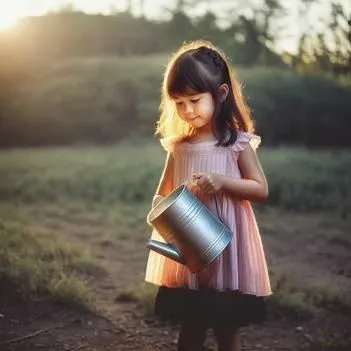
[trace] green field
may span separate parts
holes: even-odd
[[[151,311],[156,287],[143,284],[147,256],[146,243],[151,232],[145,220],[164,163],[165,153],[156,141],[145,140],[106,147],[71,147],[1,150],[0,155],[0,282],[10,294],[15,289],[25,300],[44,296],[55,301],[94,307],[95,301],[106,301],[102,288],[106,276],[118,303],[133,301],[148,315]],[[270,311],[278,318],[316,321],[322,310],[338,316],[351,314],[350,286],[351,268],[349,253],[351,246],[350,230],[351,186],[351,154],[347,151],[315,151],[299,148],[283,148],[271,149],[263,147],[258,152],[270,186],[270,199],[267,204],[254,204],[266,252],[274,295],[270,300]],[[315,350],[333,350],[323,348],[329,336]]]
[[[148,206],[159,179],[164,161],[165,154],[156,141],[150,142],[145,141],[131,146],[126,143],[118,146],[102,147],[69,147],[34,149],[15,149],[0,152],[0,171],[1,175],[0,192],[0,201],[21,204],[62,204],[69,206],[74,203],[84,206],[108,206],[120,203],[131,205],[143,205]],[[271,149],[262,147],[258,152],[269,182],[270,196],[268,203],[257,207],[262,208],[269,206],[300,212],[310,212],[324,210],[335,213],[343,218],[347,218],[351,209],[351,153],[347,151],[311,151],[301,148],[281,148]]]
[[[157,142],[144,140],[132,145],[126,143],[108,147],[70,147],[3,150],[0,154],[0,216],[3,221],[1,231],[3,237],[0,261],[4,267],[0,273],[4,277],[20,284],[21,290],[27,293],[43,291],[63,299],[70,294],[77,295],[77,300],[83,300],[89,289],[84,290],[84,277],[95,269],[87,249],[72,251],[60,242],[60,235],[64,239],[77,231],[79,239],[86,238],[94,245],[112,245],[119,240],[127,239],[133,242],[147,239],[148,227],[144,221],[163,166],[165,154]],[[281,225],[274,211],[280,211],[290,218],[297,215],[308,217],[320,214],[334,217],[339,221],[349,223],[351,204],[351,179],[348,174],[351,167],[351,154],[346,151],[311,151],[300,148],[263,149],[258,152],[268,179],[271,199],[265,204],[254,205],[269,227]],[[286,272],[273,268],[275,282],[285,291],[295,292],[290,282],[285,279]],[[43,275],[43,267],[47,268],[47,256],[54,266],[45,272],[54,278],[39,279]],[[29,254],[21,249],[21,240],[28,241],[33,247]],[[343,235],[335,239],[348,246],[350,238]],[[53,240],[50,245],[43,244],[51,232]],[[80,280],[70,279],[83,271]],[[74,282],[70,290],[66,291],[70,281]],[[291,304],[286,294],[284,298],[286,304]],[[83,247],[85,241],[75,240]],[[83,228],[87,229],[85,234],[78,232]],[[11,255],[16,255],[16,260],[11,260]],[[12,240],[6,240],[10,233]],[[45,253],[38,255],[39,250]],[[23,275],[29,279],[23,280]]]

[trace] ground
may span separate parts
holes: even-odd
[[[73,351],[82,350],[86,351],[169,350],[176,350],[177,327],[161,323],[151,315],[146,314],[134,298],[125,294],[126,288],[142,282],[147,256],[146,244],[149,234],[142,235],[140,240],[123,235],[113,241],[99,240],[96,235],[100,229],[101,223],[88,223],[37,212],[31,214],[31,220],[43,225],[67,240],[89,246],[94,257],[105,270],[100,272],[90,283],[96,295],[96,300],[91,311],[68,306],[43,300],[24,303],[12,293],[0,297],[0,351],[47,351],[62,350]],[[282,277],[281,284],[287,279],[296,285],[321,289],[351,289],[351,267],[350,252],[351,243],[344,234],[351,232],[351,222],[323,214],[293,214],[274,210],[257,213],[268,262],[276,268],[276,273]],[[283,313],[270,313],[268,320],[264,325],[247,327],[241,330],[242,350],[298,351],[302,350],[317,351],[345,351],[351,349],[351,334],[349,330],[350,315],[341,310],[320,310],[313,318],[297,319]],[[205,350],[215,350],[215,342],[211,331],[209,330]]]

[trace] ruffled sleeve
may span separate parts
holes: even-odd
[[[170,136],[172,137],[161,138],[160,141],[161,146],[168,152],[173,152],[175,147],[175,146],[180,139],[178,137],[174,137]]]
[[[239,130],[237,130],[237,139],[235,143],[234,143],[232,147],[234,151],[238,151],[236,152],[242,151],[250,144],[254,151],[255,150],[259,147],[259,146],[261,142],[261,137],[252,133]]]

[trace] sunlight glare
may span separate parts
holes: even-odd
[[[15,7],[14,4],[8,3],[4,4],[0,4],[0,30],[8,30],[12,28],[17,22],[18,20],[21,16],[21,15],[19,10],[21,9]]]
[[[8,30],[15,26],[19,18],[18,16],[12,16],[8,15],[5,13],[0,13],[0,30]]]

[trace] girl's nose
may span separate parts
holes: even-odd
[[[190,104],[186,104],[186,105],[185,109],[187,114],[192,113],[193,113],[193,106]]]

